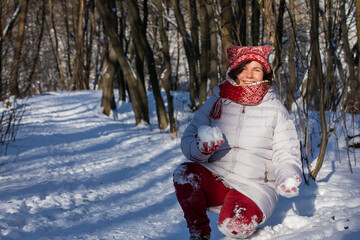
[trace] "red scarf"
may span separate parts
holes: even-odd
[[[228,81],[225,81],[219,85],[220,91],[220,96],[213,106],[210,113],[210,117],[214,119],[221,119],[222,103],[222,98],[228,99],[243,105],[249,105],[251,106],[260,104],[271,85],[269,82],[263,82],[259,84],[254,85],[236,86],[232,84]]]

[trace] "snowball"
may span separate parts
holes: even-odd
[[[221,130],[217,127],[212,127],[204,125],[198,128],[198,136],[202,142],[208,142],[213,141],[222,140],[223,138]]]
[[[291,189],[295,187],[295,188],[298,187],[299,183],[298,182],[295,178],[287,178],[284,183],[284,184],[287,189]]]

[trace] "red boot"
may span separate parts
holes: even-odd
[[[234,238],[246,238],[250,236],[254,233],[256,228],[261,221],[263,216],[262,212],[254,202],[250,199],[244,195],[240,193],[235,190],[230,190],[226,197],[222,208],[220,214],[219,218],[218,225],[220,231],[227,236]]]

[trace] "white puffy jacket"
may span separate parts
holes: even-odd
[[[235,189],[254,201],[262,211],[264,216],[262,223],[272,214],[278,200],[278,195],[275,189],[275,184],[280,183],[288,177],[301,177],[300,147],[295,127],[286,109],[281,102],[277,99],[272,87],[269,90],[260,104],[255,106],[245,106],[227,99],[222,99],[222,109],[221,118],[216,120],[209,117],[210,110],[218,97],[219,89],[215,86],[214,93],[197,112],[182,136],[181,148],[186,158],[201,164],[223,181],[225,185]],[[200,152],[196,143],[195,136],[200,125],[218,126],[222,132],[225,142],[213,155],[205,155]]]

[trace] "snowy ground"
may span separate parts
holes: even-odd
[[[99,106],[101,91],[84,91],[68,93],[64,92],[33,97],[27,101],[27,111],[15,142],[10,143],[7,155],[0,158],[0,239],[114,239],[137,240],[141,239],[168,240],[179,240],[188,239],[187,228],[175,196],[172,181],[172,171],[185,160],[179,148],[180,136],[171,141],[169,133],[159,131],[156,127],[155,109],[149,94],[152,118],[152,130],[148,127],[135,127],[130,104],[119,104],[118,109],[120,113],[117,120],[101,116]],[[324,164],[316,183],[301,186],[300,195],[292,199],[281,198],[275,212],[251,239],[261,240],[270,239],[359,239],[360,233],[360,168],[353,165],[354,174],[350,174],[345,150],[341,152],[342,164],[339,163],[335,143],[330,141]],[[186,108],[187,96],[176,93],[175,98],[177,105],[177,118],[184,125],[192,115]],[[216,229],[217,214],[210,214],[213,240],[225,237]],[[358,150],[357,160],[360,155]]]

